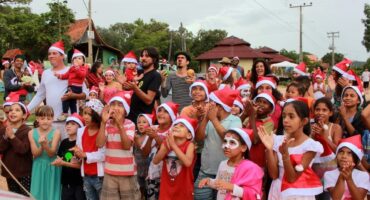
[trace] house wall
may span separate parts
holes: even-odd
[[[116,59],[117,59],[117,55],[114,53],[108,50],[104,49],[102,49],[103,53],[102,51],[102,61],[105,66],[109,66],[111,64],[110,62],[110,58],[113,57]]]

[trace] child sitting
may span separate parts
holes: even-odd
[[[174,122],[169,134],[166,139],[162,144],[159,151],[153,159],[153,163],[156,164],[164,160],[164,164],[162,170],[159,199],[166,199],[170,200],[181,199],[193,199],[194,180],[193,173],[193,169],[195,162],[195,146],[192,142],[195,135],[195,131],[197,124],[196,120],[186,117],[180,117]]]
[[[221,162],[215,179],[205,178],[199,183],[199,187],[209,186],[218,190],[217,200],[232,199],[236,198],[247,199],[261,199],[262,193],[262,184],[263,172],[259,166],[248,160],[249,155],[249,151],[252,145],[253,131],[250,129],[232,128],[226,132],[222,147],[225,155],[228,159]]]
[[[86,75],[87,75],[88,67],[85,63],[85,55],[76,49],[75,49],[73,54],[72,56],[72,60],[73,66],[71,66],[67,73],[63,74],[55,74],[55,75],[58,79],[67,80],[68,80],[68,90],[78,94],[82,93],[82,88]],[[63,110],[63,114],[57,118],[60,121],[65,121],[67,117],[68,113],[68,110],[70,110],[70,113],[76,113],[77,111],[77,103],[76,99],[67,99],[69,100],[65,100],[62,102]]]
[[[302,84],[300,84],[296,82],[293,82],[291,83],[287,86],[285,95],[285,99],[289,99],[299,97],[304,97],[305,93],[305,89]]]

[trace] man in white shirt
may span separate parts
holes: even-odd
[[[85,99],[88,92],[85,83],[83,89],[83,93],[79,94],[73,93],[70,91],[66,93],[68,86],[68,80],[61,80],[57,78],[54,74],[63,74],[67,72],[70,68],[65,66],[63,61],[65,56],[63,43],[60,41],[52,45],[49,49],[48,54],[48,58],[52,66],[53,67],[44,71],[41,78],[41,82],[36,94],[28,105],[28,109],[31,111],[38,107],[43,100],[46,99],[46,105],[51,106],[54,111],[54,118],[53,127],[59,129],[62,134],[62,138],[67,137],[64,130],[65,122],[59,122],[55,119],[62,114],[62,100],[73,99]]]
[[[366,91],[369,85],[370,77],[370,73],[367,68],[366,68],[364,72],[362,73],[361,78],[364,84],[364,87]]]

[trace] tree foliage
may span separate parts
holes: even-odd
[[[327,63],[332,64],[332,54],[333,53],[329,52],[325,54],[321,59],[323,63]],[[339,53],[334,53],[334,64],[339,62],[343,60],[344,56],[343,54]]]
[[[366,18],[362,20],[363,23],[365,27],[365,30],[363,39],[362,43],[365,47],[368,53],[369,51],[370,53],[370,4],[365,4],[364,9],[364,13],[366,17]]]
[[[3,4],[11,4],[9,3],[16,4],[27,4],[33,1],[31,0],[0,0],[0,5]]]

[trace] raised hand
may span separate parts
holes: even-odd
[[[103,108],[102,113],[102,123],[106,123],[109,119],[110,115],[110,109],[109,105],[107,105]]]
[[[289,156],[288,148],[290,143],[291,143],[295,140],[294,138],[290,138],[284,137],[283,143],[279,146],[279,151],[282,155],[286,155],[288,154]]]
[[[266,149],[271,150],[273,149],[274,141],[274,137],[272,133],[267,133],[267,132],[263,126],[259,126],[261,127],[257,127],[258,133],[258,135],[262,143],[265,145]]]

